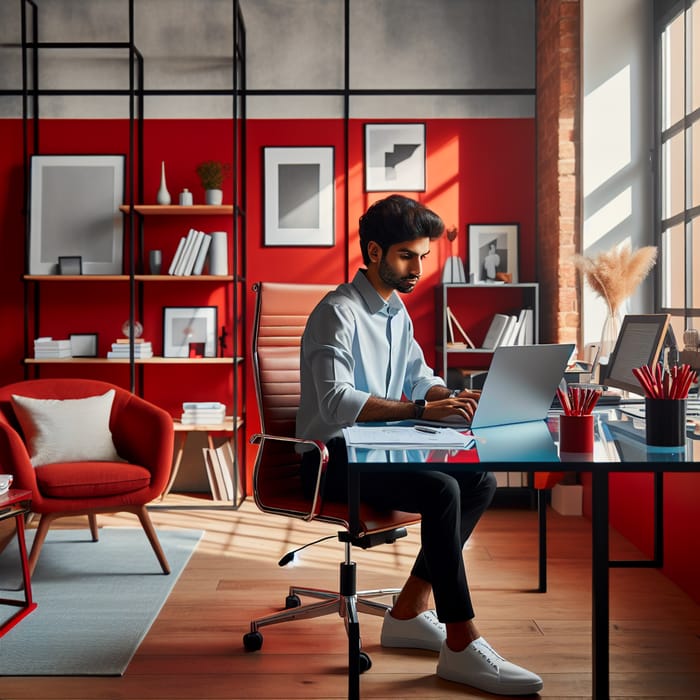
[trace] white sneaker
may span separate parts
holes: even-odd
[[[525,695],[537,693],[544,687],[540,677],[533,673],[508,661],[499,655],[481,636],[459,652],[454,652],[447,647],[446,643],[442,645],[436,675],[444,679],[469,685],[491,693],[505,695]]]
[[[428,610],[415,617],[407,620],[395,619],[388,610],[385,614],[381,634],[381,644],[385,647],[418,648],[439,652],[446,637],[445,625],[438,620],[436,613],[432,610]]]

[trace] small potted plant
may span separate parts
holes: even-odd
[[[221,205],[223,198],[223,193],[222,186],[225,179],[230,173],[230,165],[217,160],[208,160],[197,165],[196,172],[200,179],[201,184],[205,191],[205,203],[209,205]]]

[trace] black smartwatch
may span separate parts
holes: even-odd
[[[423,416],[427,402],[424,399],[414,400],[414,418],[419,420]]]

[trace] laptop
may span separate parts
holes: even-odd
[[[575,346],[570,344],[548,344],[505,346],[496,348],[487,374],[476,410],[470,423],[463,419],[438,421],[442,426],[482,428],[542,420],[546,417]]]

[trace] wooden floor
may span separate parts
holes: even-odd
[[[264,648],[255,654],[243,651],[242,639],[251,618],[281,608],[290,583],[335,588],[341,548],[334,540],[306,549],[293,566],[278,568],[277,561],[287,550],[334,530],[259,513],[249,501],[238,510],[153,510],[157,528],[196,528],[206,530],[205,536],[123,677],[111,678],[64,677],[0,678],[1,700],[189,699],[193,700],[255,698],[344,698],[347,693],[345,673],[346,647],[343,624],[336,616],[264,628]],[[590,530],[587,520],[550,513],[549,593],[532,593],[536,580],[536,513],[528,510],[493,509],[484,516],[465,553],[481,632],[504,656],[539,673],[545,682],[541,697],[570,699],[591,697],[590,616]],[[611,698],[700,698],[700,607],[655,570],[614,570],[611,576]],[[361,677],[362,698],[477,698],[493,697],[435,677],[436,655],[430,652],[382,649],[379,644],[380,618],[362,616],[363,646],[372,658],[373,667]],[[418,546],[417,530],[397,544],[355,553],[360,587],[400,586]],[[615,557],[639,554],[613,533],[612,552]],[[104,516],[99,525],[137,526],[132,516]],[[177,495],[167,503],[177,505]]]

